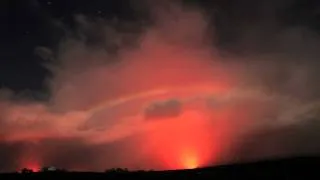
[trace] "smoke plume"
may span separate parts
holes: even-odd
[[[0,169],[12,170],[24,167],[37,167],[49,165],[76,170],[93,170],[97,171],[118,167],[133,169],[168,169],[189,168],[257,159],[304,154],[316,154],[320,152],[320,147],[315,140],[319,137],[320,87],[318,80],[319,36],[310,29],[303,27],[285,26],[272,12],[288,6],[292,3],[280,4],[270,1],[272,9],[257,9],[259,5],[251,5],[256,8],[244,13],[241,6],[228,17],[194,5],[165,3],[155,7],[142,8],[149,14],[147,21],[134,23],[88,17],[84,15],[75,15],[74,21],[75,27],[71,29],[65,28],[66,36],[54,51],[41,46],[35,51],[46,60],[46,67],[53,74],[45,81],[50,90],[50,99],[42,101],[18,97],[8,89],[0,89]],[[224,7],[214,6],[218,9]]]

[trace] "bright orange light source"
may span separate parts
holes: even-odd
[[[185,156],[182,160],[184,161],[182,162],[185,169],[194,169],[198,167],[198,162],[196,157],[194,156]]]

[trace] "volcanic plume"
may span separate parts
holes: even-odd
[[[311,99],[303,95],[312,93],[298,86],[311,78],[310,63],[302,66],[286,61],[276,61],[280,58],[284,59],[290,56],[268,55],[237,56],[233,55],[226,56],[216,47],[211,18],[198,9],[180,5],[170,4],[154,11],[150,16],[151,23],[144,25],[134,25],[91,18],[81,15],[75,16],[77,33],[70,31],[71,36],[63,40],[51,61],[45,65],[54,74],[48,81],[51,97],[46,102],[27,99],[18,99],[3,89],[0,104],[0,155],[5,161],[0,160],[0,168],[15,169],[24,166],[31,168],[51,165],[64,168],[80,170],[101,170],[118,167],[133,169],[171,169],[192,168],[249,159],[260,158],[306,152],[311,149],[296,150],[290,146],[277,147],[283,142],[266,141],[258,143],[253,137],[264,137],[260,132],[276,132],[306,121],[306,119],[319,117],[317,111],[319,104],[316,98]],[[279,84],[274,75],[283,73],[288,79]],[[42,47],[36,51],[45,54],[52,51]],[[264,143],[270,144],[269,149],[259,149]],[[293,137],[297,131],[293,129]],[[296,87],[291,92],[290,87]]]

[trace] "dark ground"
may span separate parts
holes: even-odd
[[[300,158],[295,158],[276,160],[264,161],[252,163],[228,165],[224,166],[213,167],[190,170],[163,171],[133,172],[112,172],[104,173],[82,172],[45,172],[25,174],[17,173],[0,174],[0,180],[15,179],[23,179],[27,180],[48,179],[92,179],[96,180],[103,179],[217,179],[215,180],[225,179],[230,180],[237,179],[266,179],[270,180],[277,179],[286,179],[290,180],[295,179],[320,179],[320,157],[298,157]]]

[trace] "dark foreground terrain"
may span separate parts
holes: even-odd
[[[302,157],[298,158],[294,158],[277,160],[264,161],[252,163],[238,164],[213,167],[189,170],[161,171],[151,171],[145,172],[141,171],[135,172],[110,172],[104,173],[82,172],[50,172],[28,173],[14,173],[0,174],[0,180],[16,179],[27,180],[48,179],[52,179],[56,180],[61,179],[88,179],[97,180],[108,179],[112,180],[121,179],[190,179],[216,179],[214,180],[226,179],[230,180],[237,179],[266,179],[270,180],[277,179],[286,179],[290,180],[295,179],[320,179],[320,157]]]

